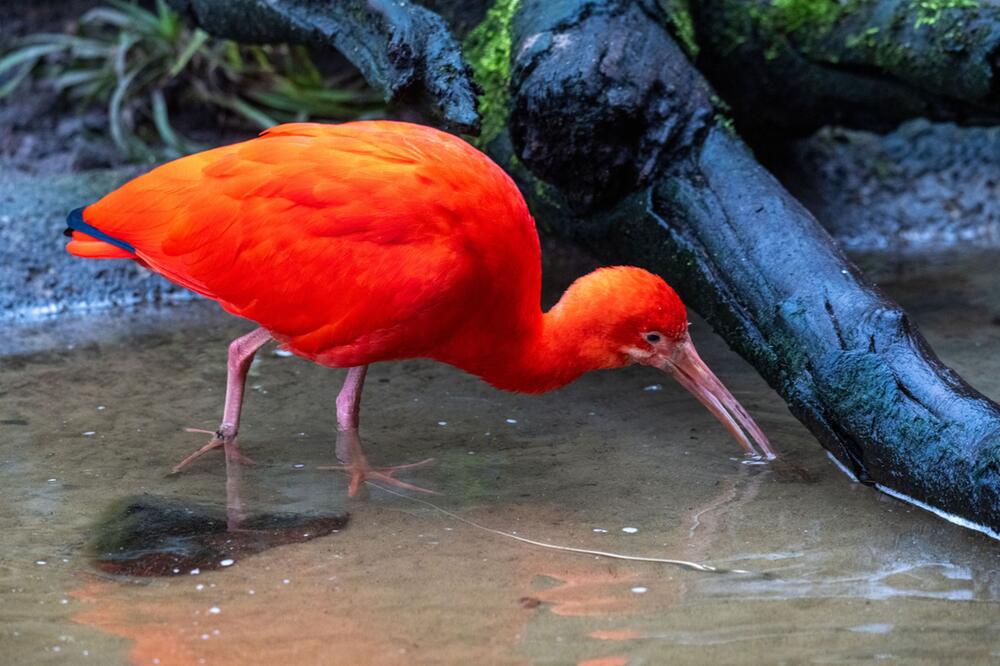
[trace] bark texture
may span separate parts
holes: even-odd
[[[967,123],[995,124],[1000,117],[1000,4],[989,0],[938,0],[919,2],[908,0],[693,0],[688,3],[699,67],[731,106],[742,131],[772,134],[807,133],[829,124],[886,131],[908,118],[921,117]]]
[[[684,299],[766,378],[829,451],[862,481],[875,484],[1000,531],[1000,409],[941,363],[900,307],[870,286],[811,215],[760,164],[726,124],[710,88],[674,44],[652,6],[621,0],[580,0],[555,4],[542,0],[523,0],[513,25],[510,133],[515,159],[509,159],[529,193],[544,199],[542,211],[572,206],[576,215],[547,215],[554,229],[578,240],[608,262],[640,264],[668,278]],[[556,188],[539,187],[537,177]]]

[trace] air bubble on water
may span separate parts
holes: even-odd
[[[642,586],[631,587],[631,592],[638,594],[642,594],[647,592],[649,588]]]
[[[438,425],[443,427],[448,425],[448,422],[446,421],[438,421],[437,424]]]
[[[276,348],[273,352],[274,356],[285,358],[293,356],[292,352],[286,349]]]
[[[506,420],[505,418],[506,423],[509,424],[514,425],[512,424],[516,424],[519,422],[515,419],[511,418],[507,418]]]
[[[607,531],[609,530],[602,528],[593,528],[592,532],[604,534],[609,532]]]
[[[210,608],[209,607],[208,612],[211,614],[217,614],[221,613],[221,608],[217,607],[218,606],[214,606]]]
[[[94,431],[87,431],[82,433],[83,436],[88,437],[94,436],[97,433]]]
[[[628,526],[630,527],[625,527],[621,528],[621,531],[630,534],[634,534],[638,532],[638,528]]]
[[[197,591],[201,591],[205,588],[204,584],[198,584],[194,587]]]
[[[200,573],[200,568],[194,568],[190,570],[189,574],[192,575],[199,575]]]
[[[298,464],[294,464],[293,467],[295,469],[302,469],[306,466],[305,465],[301,463],[296,463]]]
[[[664,388],[662,384],[653,384],[647,386],[643,388],[643,391],[652,392],[660,391]]]
[[[37,565],[46,565],[48,561],[44,560],[36,560],[35,563]]]
[[[223,559],[225,560],[221,560],[219,564],[223,567],[227,567],[232,565],[236,562],[232,559]]]

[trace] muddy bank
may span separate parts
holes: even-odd
[[[126,261],[82,261],[67,254],[63,248],[66,240],[62,235],[66,213],[71,209],[91,202],[136,173],[136,168],[125,168],[56,173],[32,173],[0,164],[0,225],[5,241],[0,252],[0,319],[26,321],[53,314],[128,305],[169,302],[191,299],[191,294]]]

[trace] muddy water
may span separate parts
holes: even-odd
[[[160,576],[110,575],[95,563],[86,543],[109,532],[107,516],[136,496],[149,504],[225,514],[228,476],[221,455],[210,454],[177,477],[166,476],[171,465],[205,440],[182,427],[215,428],[221,407],[226,342],[250,326],[198,304],[156,313],[99,316],[18,330],[0,364],[0,660],[6,664],[249,664],[619,664],[781,662],[1000,660],[1000,545],[848,481],[752,370],[696,320],[693,335],[707,360],[801,473],[740,463],[737,446],[693,399],[653,370],[638,368],[593,374],[556,393],[536,398],[500,393],[447,367],[419,361],[373,367],[361,416],[370,459],[389,465],[435,458],[404,478],[441,494],[426,498],[443,510],[371,487],[363,500],[346,500],[346,476],[315,468],[332,463],[333,402],[342,374],[264,349],[251,372],[241,442],[257,463],[228,485],[247,515],[345,516],[348,522],[320,537],[304,531],[255,550],[214,550]],[[988,394],[1000,397],[1000,270],[994,256],[940,260],[935,267],[877,263],[882,285],[905,302],[943,358]],[[454,516],[494,529],[557,545],[703,562],[752,572],[715,574],[543,549],[474,527]],[[141,540],[147,524],[132,524]]]

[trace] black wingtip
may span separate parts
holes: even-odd
[[[129,252],[134,253],[136,249],[132,245],[122,240],[114,238],[94,227],[85,221],[83,217],[84,206],[73,210],[69,213],[66,219],[67,229],[63,232],[65,236],[71,236],[74,230],[80,231],[92,237]]]

